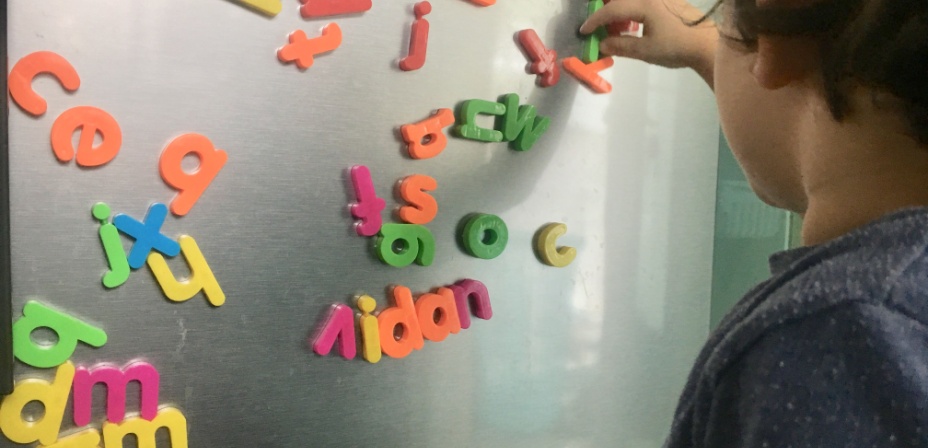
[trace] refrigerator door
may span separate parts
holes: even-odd
[[[708,332],[718,137],[718,123],[711,91],[693,74],[620,59],[604,75],[615,87],[610,95],[595,95],[564,71],[555,87],[539,88],[514,35],[530,27],[561,58],[581,53],[577,29],[588,11],[585,0],[502,0],[486,8],[464,0],[433,0],[426,61],[418,71],[400,71],[397,61],[408,52],[414,1],[375,0],[369,12],[303,20],[297,1],[285,0],[281,14],[269,18],[227,0],[94,1],[8,0],[9,66],[35,51],[54,51],[71,63],[80,76],[80,88],[69,94],[50,76],[37,77],[32,86],[48,103],[48,111],[37,119],[9,101],[13,319],[32,299],[106,330],[107,342],[97,349],[81,342],[69,359],[78,367],[146,361],[160,373],[159,404],[178,409],[186,417],[190,447],[465,447],[653,447],[661,445],[688,370]],[[100,281],[108,266],[91,206],[104,201],[112,211],[142,220],[152,203],[170,204],[177,192],[159,174],[160,155],[172,140],[189,132],[204,136],[229,158],[187,215],[168,214],[160,230],[171,239],[191,235],[225,293],[225,303],[216,307],[200,294],[184,302],[168,301],[148,265],[133,271],[124,285],[107,289]],[[477,279],[489,289],[493,314],[489,321],[474,317],[470,327],[397,360],[386,356],[378,363],[314,354],[308,342],[334,303],[352,307],[361,293],[375,298],[379,311],[390,305],[389,287],[402,284],[419,295],[463,279]],[[384,222],[396,222],[396,181],[415,173],[434,177],[439,214],[428,225],[437,246],[432,265],[394,268],[372,254],[372,239],[358,236],[347,204],[356,200],[348,170],[357,164],[369,167],[377,195],[385,200]],[[529,151],[449,136],[447,148],[433,159],[411,160],[398,128],[471,99],[494,100],[511,92],[551,120],[550,128]],[[89,168],[58,161],[50,145],[50,129],[61,114],[80,105],[102,109],[117,120],[123,139],[118,155],[106,165]],[[497,214],[508,226],[508,246],[490,261],[467,255],[458,241],[462,219],[473,213]],[[296,29],[313,39],[330,23],[337,23],[343,39],[334,51],[318,54],[307,71],[279,61],[276,52]],[[533,235],[551,221],[568,226],[558,245],[576,247],[577,258],[563,269],[541,264],[533,249]],[[95,386],[90,427],[100,429],[108,419],[102,386]],[[15,363],[15,378],[52,380],[56,370]],[[131,384],[126,395],[129,419],[139,410],[139,386]],[[70,401],[61,423],[61,435],[78,431]],[[182,255],[166,261],[178,278],[188,270]],[[53,333],[39,328],[32,339],[54,341]],[[478,117],[480,126],[493,127],[493,117]],[[123,234],[122,244],[128,252],[135,241]]]

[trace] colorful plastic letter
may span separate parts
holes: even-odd
[[[372,8],[372,0],[300,0],[303,4],[300,9],[302,17],[307,18],[320,17],[336,15],[359,13],[367,11]]]
[[[34,78],[40,74],[49,74],[56,78],[64,89],[69,92],[75,92],[80,87],[80,79],[74,67],[63,57],[50,51],[38,51],[25,56],[16,63],[11,70],[8,79],[10,95],[16,104],[26,112],[37,117],[42,116],[47,110],[47,102],[33,90],[31,85]]]
[[[401,220],[411,224],[426,224],[432,221],[437,214],[438,210],[438,204],[434,197],[426,193],[428,191],[434,191],[437,187],[437,183],[434,178],[424,175],[410,175],[403,179],[399,185],[400,196],[411,205],[401,206],[398,213]]]
[[[189,266],[190,274],[186,280],[178,281],[171,271],[164,258],[160,254],[152,253],[148,256],[148,265],[166,296],[174,302],[184,302],[194,297],[197,293],[202,292],[212,306],[220,306],[224,304],[226,297],[206,260],[193,237],[182,234],[178,241],[181,248],[181,253]]]
[[[62,163],[70,162],[74,156],[75,150],[72,140],[73,133],[80,130],[76,161],[78,166],[93,167],[103,165],[111,161],[119,152],[122,141],[121,129],[115,119],[108,113],[98,108],[87,106],[79,106],[67,110],[56,119],[51,129],[51,145],[57,159]],[[97,133],[101,136],[101,142],[99,146],[94,147],[94,140]]]
[[[122,370],[116,367],[104,364],[93,367],[89,370],[83,367],[78,367],[74,376],[73,385],[73,405],[74,423],[78,426],[84,426],[91,423],[92,401],[92,394],[94,385],[100,383],[106,385],[106,417],[109,422],[118,423],[124,421],[126,406],[126,389],[130,381],[138,381],[140,388],[140,416],[148,421],[155,418],[158,412],[160,377],[158,371],[150,364],[143,362],[136,362],[128,365]]]
[[[362,340],[362,355],[365,360],[371,363],[377,363],[381,358],[381,349],[379,333],[378,318],[372,314],[376,308],[376,300],[366,294],[358,298],[357,306],[361,313],[359,320],[359,324]]]
[[[439,288],[437,293],[428,293],[421,295],[415,304],[419,325],[424,338],[436,342],[441,342],[450,334],[457,334],[461,329],[461,324],[459,319],[453,291],[447,288]]]
[[[469,0],[470,2],[480,6],[490,6],[495,4],[497,0]]]
[[[117,214],[113,219],[113,223],[119,231],[126,234],[136,240],[128,256],[129,266],[133,269],[137,269],[143,266],[150,251],[156,250],[170,257],[178,255],[180,251],[180,245],[160,232],[161,227],[167,215],[167,207],[161,203],[154,203],[150,206],[143,223],[125,214]]]
[[[423,17],[431,12],[431,4],[427,1],[417,2],[414,8],[415,20],[412,26],[408,55],[399,62],[400,70],[409,71],[417,70],[423,66],[426,60],[427,48],[430,23]]]
[[[57,441],[50,445],[40,445],[36,448],[100,448],[101,437],[99,431],[95,428],[90,428],[77,433],[60,438]]]
[[[57,366],[68,360],[76,348],[79,341],[94,347],[101,347],[107,342],[107,336],[104,330],[90,325],[65,313],[55,310],[35,301],[28,301],[23,308],[23,317],[17,320],[13,326],[13,345],[15,357],[26,364],[38,368],[49,368]],[[46,345],[33,342],[30,333],[39,328],[48,328],[57,334],[58,342],[52,345]]]
[[[439,110],[427,119],[416,123],[404,125],[400,128],[404,141],[408,144],[407,148],[410,156],[415,159],[424,159],[434,157],[443,151],[447,144],[447,137],[443,134],[442,129],[453,124],[455,120],[453,113],[450,109],[445,108]]]
[[[321,36],[313,39],[308,39],[306,33],[301,30],[293,31],[289,36],[289,43],[280,48],[277,54],[280,61],[284,63],[295,62],[300,69],[305,70],[313,65],[315,56],[321,53],[333,51],[340,46],[342,39],[342,33],[340,27],[335,23],[330,23],[323,28]]]
[[[350,175],[357,202],[349,205],[352,216],[362,221],[356,224],[356,232],[361,236],[374,236],[379,232],[382,226],[382,220],[381,213],[387,204],[384,199],[377,197],[369,169],[363,165],[357,165],[350,168]]]
[[[342,304],[338,304],[332,306],[322,327],[318,329],[311,343],[311,345],[315,353],[321,356],[327,356],[335,344],[337,339],[339,343],[339,351],[342,357],[346,359],[353,359],[356,354],[356,345],[354,323],[354,316],[351,309],[347,306]]]
[[[486,320],[492,319],[492,308],[488,291],[485,285],[478,281],[470,279],[458,281],[455,285],[447,287],[453,292],[456,304],[458,316],[460,321],[461,328],[466,329],[470,327],[471,323],[470,315],[471,310],[476,317]]]
[[[620,21],[611,23],[606,26],[607,34],[611,36],[621,36],[628,35],[637,36],[640,29],[641,23],[633,21]]]
[[[374,242],[374,251],[383,262],[395,267],[402,267],[410,265],[414,261],[422,266],[430,266],[434,260],[435,244],[434,238],[429,229],[421,225],[388,223],[383,225]]]
[[[394,358],[403,358],[407,356],[414,350],[419,350],[423,348],[424,342],[416,313],[411,291],[406,286],[397,286],[393,288],[394,305],[384,310],[378,315],[381,347],[384,354]],[[397,332],[397,326],[403,327]]]
[[[122,245],[118,230],[113,224],[108,222],[110,214],[110,207],[106,204],[102,202],[97,202],[92,208],[92,215],[101,222],[101,226],[98,232],[110,270],[104,274],[102,281],[105,287],[110,288],[114,288],[120,286],[127,280],[130,273],[130,269],[125,251]]]
[[[532,29],[527,29],[518,32],[518,39],[522,47],[531,58],[532,62],[529,67],[529,72],[538,75],[536,82],[540,87],[549,87],[555,85],[559,81],[560,75],[560,68],[557,62],[557,54],[555,50],[546,48],[537,33]]]
[[[538,116],[534,106],[529,105],[519,106],[519,96],[515,94],[508,94],[503,96],[503,103],[506,107],[506,114],[501,118],[503,136],[504,140],[511,142],[511,148],[520,151],[526,151],[530,149],[542,134],[546,132],[550,125],[551,120],[547,117]]]
[[[610,57],[603,58],[590,64],[585,64],[575,57],[568,57],[562,61],[564,68],[577,79],[586,85],[592,90],[597,93],[607,93],[611,92],[612,88],[611,84],[600,76],[599,72],[613,66],[615,61]]]
[[[476,118],[478,114],[483,114],[500,116],[506,113],[506,107],[502,104],[485,100],[473,99],[464,102],[461,107],[461,118],[457,121],[461,124],[455,126],[454,130],[457,135],[463,138],[480,141],[489,142],[500,142],[504,139],[502,132],[492,129],[479,128],[476,123]]]
[[[464,247],[469,254],[475,257],[485,259],[492,259],[498,257],[505,249],[508,242],[508,229],[504,221],[497,216],[488,214],[472,214],[467,220],[463,228],[462,241]]]
[[[607,36],[605,27],[599,27],[592,33],[584,37],[582,48],[581,59],[586,63],[590,63],[595,62],[600,59],[600,42]],[[604,6],[604,0],[590,0],[588,4],[588,16],[592,15]]]
[[[567,229],[566,225],[561,223],[549,223],[540,229],[536,237],[536,250],[539,257],[546,264],[556,267],[564,267],[568,265],[575,259],[577,252],[575,248],[571,247],[565,247],[557,248],[556,243],[557,239],[566,233]]]
[[[38,441],[44,445],[49,445],[57,441],[74,375],[74,366],[68,361],[58,367],[54,380],[50,383],[46,381],[37,379],[28,379],[18,382],[12,393],[4,398],[0,407],[0,428],[5,436],[11,441],[22,444],[28,444]],[[25,406],[32,401],[42,402],[44,409],[44,415],[36,421],[27,421],[22,418],[22,412]]]
[[[279,14],[282,9],[282,4],[281,0],[238,0],[239,2],[253,10],[268,16],[273,17]]]
[[[156,448],[156,431],[161,428],[167,428],[172,448],[188,448],[187,421],[183,414],[176,408],[161,408],[156,417],[150,421],[140,417],[131,418],[121,423],[104,423],[102,430],[103,434],[104,446],[108,448],[123,448],[123,441],[126,435],[133,434],[137,437],[137,448]]]
[[[226,163],[228,156],[226,152],[220,149],[216,149],[207,137],[193,133],[188,133],[180,136],[171,141],[162,152],[159,162],[159,171],[164,182],[179,192],[171,201],[171,212],[179,217],[187,214]],[[189,173],[184,171],[181,164],[185,156],[194,154],[199,159],[199,165],[195,171]]]

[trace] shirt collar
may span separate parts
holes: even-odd
[[[886,236],[891,236],[891,242],[897,244],[912,244],[916,242],[911,237],[916,237],[918,241],[923,241],[928,230],[928,207],[905,208],[888,214],[837,238],[819,245],[805,246],[777,252],[769,256],[769,265],[772,276],[779,276],[809,257],[826,258],[866,245],[887,243]]]

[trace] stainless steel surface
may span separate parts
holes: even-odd
[[[659,69],[623,59],[610,71],[614,94],[594,96],[565,73],[555,88],[537,89],[513,35],[530,27],[563,56],[579,53],[575,31],[587,9],[581,0],[506,0],[484,9],[462,0],[434,0],[427,63],[421,71],[405,73],[395,68],[395,59],[406,53],[413,1],[380,0],[365,14],[310,22],[300,18],[294,0],[273,20],[226,1],[10,0],[9,61],[38,50],[54,50],[72,62],[82,78],[80,90],[68,95],[46,77],[33,84],[49,102],[49,113],[37,120],[11,108],[12,230],[14,317],[28,298],[44,301],[106,328],[110,341],[100,349],[79,346],[72,359],[79,365],[146,359],[161,371],[161,403],[176,405],[188,418],[191,447],[416,446],[486,446],[655,447],[661,444],[686,373],[708,330],[718,125],[710,92],[692,73]],[[169,202],[174,192],[159,178],[157,160],[167,141],[184,132],[199,132],[230,154],[228,163],[187,217],[168,217],[164,232],[194,236],[229,298],[215,310],[201,296],[182,304],[167,302],[147,268],[135,271],[125,285],[107,292],[99,282],[106,265],[90,210],[94,201],[106,201],[115,211],[141,218],[151,201]],[[312,355],[305,340],[329,305],[369,292],[384,306],[386,286],[400,283],[420,292],[463,278],[478,278],[490,289],[495,317],[400,360],[386,358],[378,364]],[[346,204],[351,198],[345,170],[356,163],[370,166],[379,194],[393,207],[392,186],[402,176],[422,172],[438,179],[439,216],[430,225],[439,247],[433,266],[394,269],[372,258],[368,240],[353,234]],[[493,99],[512,91],[553,119],[551,129],[529,153],[453,138],[441,156],[420,162],[405,158],[395,128],[470,98]],[[55,116],[78,104],[106,109],[121,123],[124,140],[121,152],[109,165],[90,170],[57,163],[49,146],[49,132]],[[501,257],[488,261],[465,256],[455,244],[455,227],[470,212],[498,213],[508,224],[511,242]],[[278,63],[274,52],[296,28],[314,36],[330,20],[342,26],[344,42],[305,72]],[[535,231],[551,220],[569,225],[561,244],[578,247],[578,260],[562,270],[537,262],[530,242]],[[17,364],[16,377],[50,378],[53,372]],[[103,423],[102,395],[95,395],[94,426]],[[70,408],[61,428],[73,431]]]

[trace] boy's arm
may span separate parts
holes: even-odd
[[[928,330],[920,323],[898,312],[882,306],[862,304],[847,304],[796,323],[789,323],[764,337],[740,359],[723,372],[714,390],[711,403],[701,403],[703,425],[696,424],[694,440],[705,440],[704,447],[721,448],[748,447],[851,447],[928,446]]]
[[[605,55],[627,57],[670,68],[679,68],[688,67],[694,69],[712,89],[713,85],[715,50],[719,36],[712,20],[693,26],[688,25],[704,16],[702,12],[683,0],[611,0],[601,9],[592,15],[580,28],[580,33],[589,34],[601,26],[630,21],[643,23],[644,27],[643,37],[621,36],[612,34],[601,42],[601,50]]]

